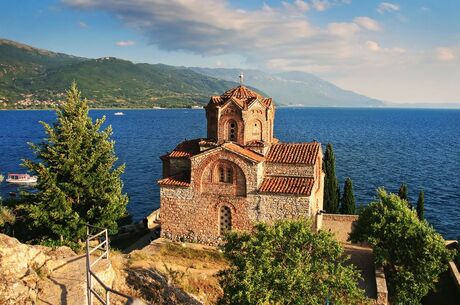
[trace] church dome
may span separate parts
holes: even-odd
[[[250,105],[255,101],[259,101],[268,108],[272,105],[272,98],[266,98],[254,91],[245,86],[241,85],[224,92],[221,96],[215,96],[211,97],[210,103],[214,104],[216,106],[221,106],[225,104],[230,100],[235,101],[241,108],[246,108]]]
[[[221,98],[226,99],[234,98],[237,99],[251,99],[255,98],[264,99],[264,97],[263,97],[254,91],[242,85],[239,86],[231,89],[225,92],[221,95]]]

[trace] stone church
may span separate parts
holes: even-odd
[[[218,243],[225,232],[229,230],[250,230],[256,222],[268,222],[286,218],[311,217],[316,228],[320,227],[319,211],[323,209],[323,191],[322,150],[319,142],[284,143],[275,138],[273,131],[275,112],[274,101],[270,98],[266,98],[242,85],[217,96],[212,96],[206,107],[207,137],[193,140],[187,140],[179,144],[169,153],[161,157],[163,164],[163,179],[159,180],[160,192],[162,237],[174,240],[190,241],[209,244]]]

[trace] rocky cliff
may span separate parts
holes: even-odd
[[[69,247],[61,247],[54,249],[41,246],[34,246],[22,244],[16,239],[0,233],[0,279],[0,304],[35,304],[38,298],[40,281],[48,276],[57,268],[65,264],[65,259],[76,255]]]
[[[0,233],[0,305],[64,305],[79,305],[86,304],[86,258],[84,254],[78,255],[67,247],[61,247],[54,249],[42,246],[22,244],[16,239]],[[92,269],[107,286],[123,293],[135,297],[135,302],[131,305],[151,304],[176,304],[197,305],[204,304],[200,299],[188,293],[174,283],[169,276],[152,266],[141,266],[144,260],[136,259],[130,255],[126,255],[113,251],[110,255],[110,260],[102,260]],[[126,303],[126,300],[111,294],[111,304],[121,305]],[[138,257],[146,255],[150,252],[138,251]],[[101,287],[95,285],[95,289],[101,291]]]

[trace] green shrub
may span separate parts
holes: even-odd
[[[355,229],[350,235],[350,240],[354,242],[366,242],[372,245],[377,265],[384,266],[386,272],[391,304],[418,305],[423,296],[433,289],[441,273],[447,269],[447,261],[452,258],[452,253],[446,249],[445,242],[441,235],[434,230],[425,220],[419,220],[415,210],[409,208],[407,201],[394,194],[387,194],[382,187],[378,192],[378,201],[370,203],[359,216]]]
[[[340,245],[329,232],[321,231],[317,233],[312,231],[310,220],[297,220],[295,221],[280,221],[273,225],[263,224],[257,224],[253,233],[229,233],[222,248],[225,256],[230,264],[230,268],[220,273],[220,281],[224,294],[218,303],[222,305],[237,304],[275,304],[279,305],[296,304],[324,304],[326,300],[336,305],[364,304],[366,300],[364,293],[358,286],[360,275],[354,266],[344,264],[346,258]]]

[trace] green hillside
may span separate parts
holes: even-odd
[[[71,56],[38,49],[11,41],[0,39],[0,108],[42,108],[47,107],[63,99],[63,94],[73,80],[76,81],[84,97],[88,98],[92,107],[140,107],[144,108],[159,107],[188,107],[196,105],[202,105],[208,101],[210,95],[220,94],[226,90],[237,85],[237,83],[218,79],[200,74],[187,68],[169,66],[165,65],[135,64],[131,62],[110,57],[97,59],[90,59]]]

